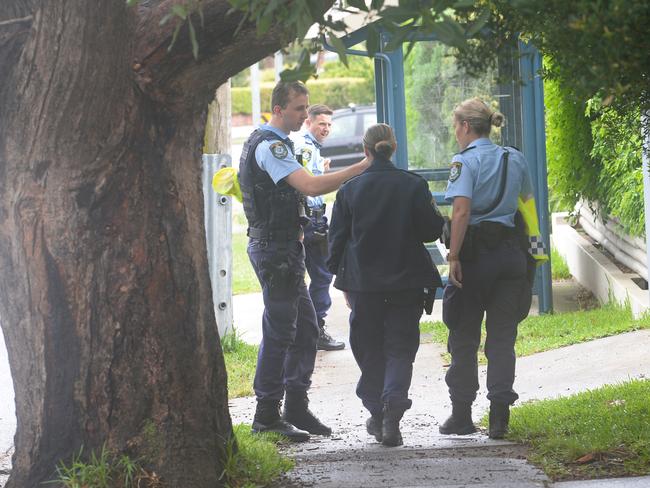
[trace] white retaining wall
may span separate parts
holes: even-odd
[[[593,292],[596,297],[603,302],[607,302],[613,299],[622,304],[629,300],[632,311],[635,317],[639,317],[650,308],[650,295],[648,291],[640,288],[632,279],[640,276],[635,273],[624,273],[613,262],[566,222],[567,213],[554,213],[552,217],[553,232],[552,237],[553,245],[565,259],[571,273],[581,285]]]

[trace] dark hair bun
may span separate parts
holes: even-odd
[[[391,156],[393,151],[393,147],[390,141],[384,140],[376,143],[374,148],[377,154],[387,157]]]

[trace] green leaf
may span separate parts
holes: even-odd
[[[349,6],[351,6],[357,8],[362,11],[368,12],[368,9],[366,5],[364,0],[348,0],[347,2]]]
[[[486,24],[489,19],[490,15],[490,10],[486,8],[481,11],[476,19],[470,24],[466,30],[466,37],[472,37],[482,29]]]
[[[280,73],[280,77],[282,81],[300,81],[305,82],[311,77],[315,75],[316,71],[315,66],[308,63],[307,65],[302,67],[298,66],[294,68],[285,70]]]
[[[128,7],[132,7],[138,3],[138,0],[126,0],[126,3]]]
[[[193,24],[190,17],[188,17],[189,35],[192,45],[192,50],[193,56],[195,60],[198,60],[199,46],[197,41],[196,34]]]
[[[329,39],[329,41],[335,49],[341,60],[347,67],[348,65],[346,50],[347,48],[341,39],[333,35]]]
[[[258,20],[257,25],[257,32],[258,36],[261,36],[266,33],[269,29],[273,20],[273,16],[268,15],[270,16],[264,16]]]
[[[182,27],[183,23],[179,22],[178,22],[174,30],[173,34],[172,39],[168,48],[168,52],[171,52],[172,49],[175,44],[181,27]]]
[[[420,14],[419,10],[415,8],[411,8],[400,6],[398,7],[390,6],[383,9],[381,13],[382,18],[388,19],[398,23],[411,19],[419,18]]]
[[[441,42],[451,46],[460,47],[464,46],[466,43],[466,39],[462,30],[462,28],[455,28],[458,24],[448,19],[432,24],[430,27],[433,32]]]
[[[170,19],[174,17],[174,14],[172,13],[168,13],[160,20],[159,25],[161,26],[167,23]]]
[[[366,48],[370,56],[374,56],[374,54],[380,51],[380,39],[379,32],[374,24],[370,24],[367,31]]]
[[[187,18],[188,14],[186,9],[184,5],[179,4],[175,4],[172,8],[172,12],[177,16],[184,20]]]

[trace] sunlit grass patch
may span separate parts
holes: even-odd
[[[234,425],[234,430],[237,447],[235,448],[233,443],[229,444],[223,476],[226,482],[226,486],[230,488],[251,488],[265,486],[283,473],[293,468],[295,462],[279,453],[277,444],[284,439],[279,435],[271,433],[252,434],[250,426],[245,424]]]
[[[509,439],[530,445],[529,460],[543,468],[549,477],[555,479],[612,477],[650,474],[650,380],[635,380],[619,384],[607,386],[565,398],[532,402],[512,409]]]
[[[221,340],[228,377],[228,394],[229,398],[235,398],[252,395],[253,391],[252,387],[257,362],[258,346],[248,344],[241,340],[235,329],[224,336]]]
[[[634,319],[629,308],[612,303],[596,309],[555,314],[548,314],[528,317],[519,324],[518,335],[515,348],[518,356],[526,356],[536,353],[600,338],[650,327],[650,316],[647,315],[638,319]],[[432,341],[446,345],[448,334],[447,327],[441,322],[425,322],[420,324],[420,330]],[[483,323],[481,345],[479,351],[479,361],[485,365],[486,360],[483,352],[485,337],[485,326]]]

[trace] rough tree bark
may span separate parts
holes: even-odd
[[[54,476],[55,464],[84,447],[85,453],[102,446],[143,459],[168,487],[220,487],[224,446],[233,432],[227,405],[226,375],[213,312],[204,234],[200,162],[206,110],[218,84],[281,46],[277,32],[259,40],[250,25],[234,36],[240,16],[230,13],[227,0],[203,0],[204,28],[197,28],[202,58],[194,62],[187,35],[182,34],[171,53],[167,53],[173,22],[160,28],[159,21],[175,1],[149,1],[130,11],[123,0],[47,0],[1,0],[0,15],[0,315],[8,349],[16,397],[17,427],[12,473],[7,488],[34,487]]]

